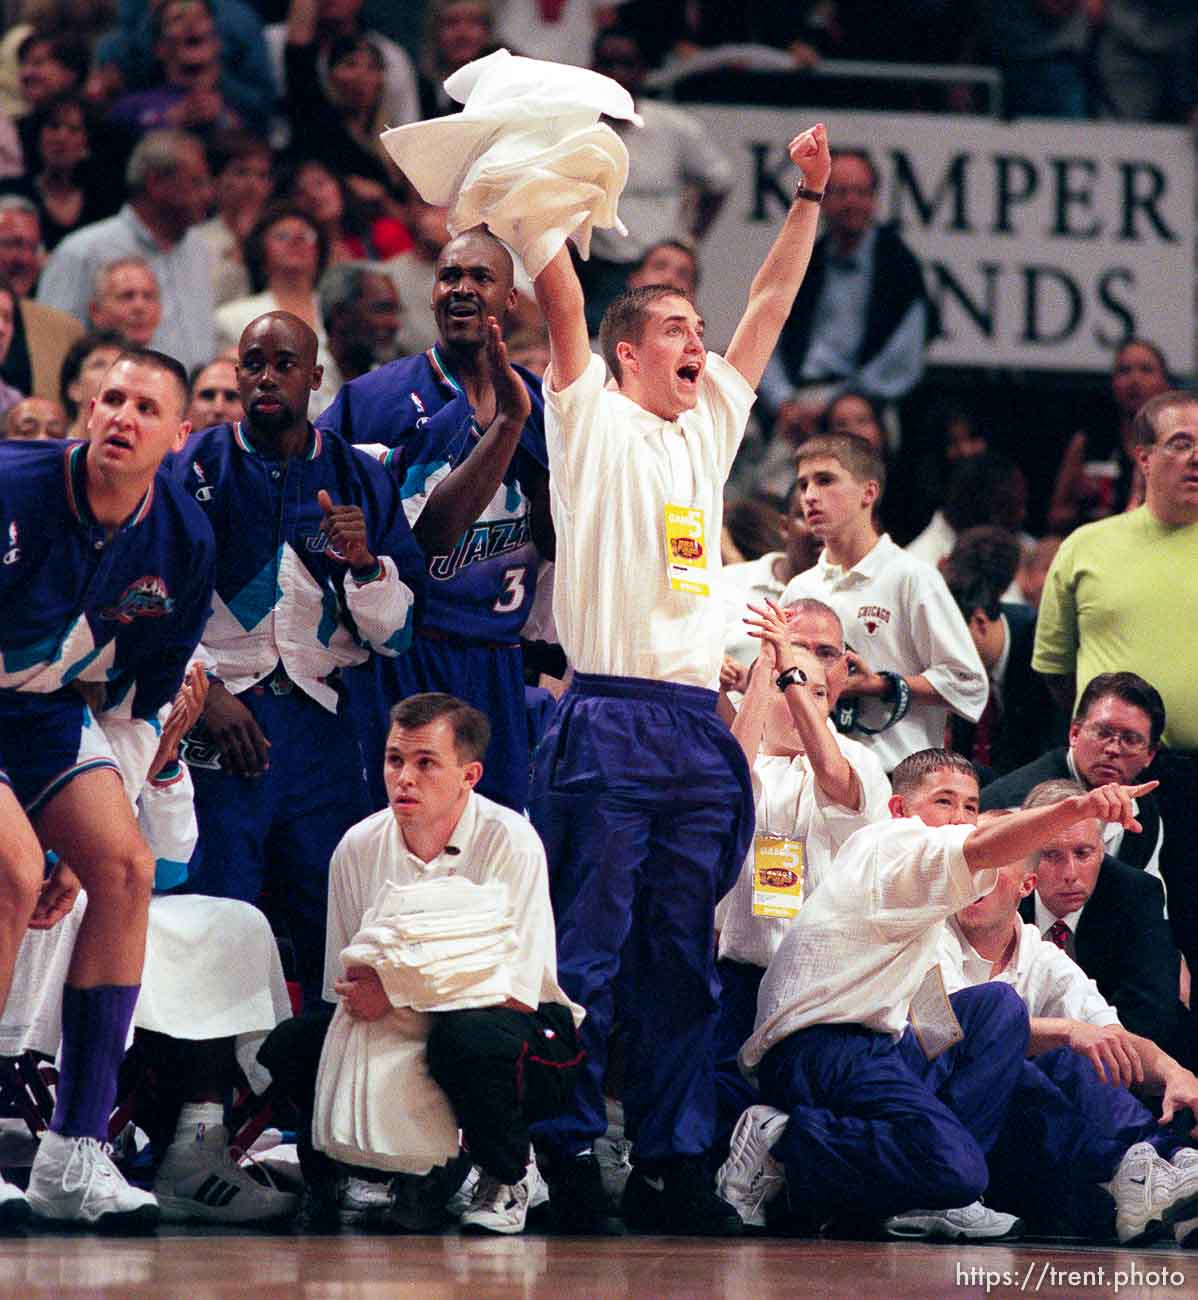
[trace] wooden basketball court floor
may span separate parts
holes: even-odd
[[[1121,1295],[1129,1298],[1198,1296],[1198,1255],[1163,1246],[1127,1251],[1048,1242],[989,1247],[903,1243],[751,1239],[737,1241],[655,1237],[591,1239],[526,1236],[505,1238],[344,1235],[302,1238],[245,1232],[163,1229],[156,1238],[128,1239],[59,1234],[0,1239],[0,1297],[7,1299],[99,1297],[223,1300],[234,1296],[278,1300],[382,1300],[393,1296],[423,1300],[603,1299],[626,1296],[683,1300],[692,1297],[756,1300],[801,1296],[939,1300],[1030,1295],[1075,1300]]]

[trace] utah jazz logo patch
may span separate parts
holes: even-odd
[[[174,603],[162,578],[151,575],[146,575],[137,579],[128,586],[114,605],[100,611],[100,618],[128,624],[138,617],[162,617],[173,611]]]

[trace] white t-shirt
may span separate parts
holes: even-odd
[[[751,768],[758,834],[803,841],[804,863],[802,894],[804,907],[832,865],[835,855],[858,829],[889,817],[887,805],[892,790],[876,756],[853,739],[835,735],[838,746],[857,774],[862,793],[861,810],[855,811],[833,801],[820,788],[806,756],[759,756]],[[752,914],[755,846],[750,847],[737,882],[716,908],[720,958],[767,967],[793,920]]]
[[[1020,922],[1017,948],[1006,969],[996,976],[991,974],[992,961],[979,955],[962,932],[954,916],[945,926],[942,937],[940,962],[946,988],[949,993],[993,980],[1010,984],[1027,1004],[1030,1017],[1064,1018],[1101,1026],[1119,1023],[1117,1010],[1103,997],[1094,981],[1058,946],[1043,938],[1037,926]]]
[[[906,1028],[911,1000],[939,958],[940,933],[947,918],[991,891],[998,874],[992,869],[970,871],[962,849],[973,825],[930,827],[917,818],[903,818],[867,826],[849,838],[812,898],[791,924],[767,970],[759,990],[755,1032],[741,1050],[742,1064],[753,1069],[773,1046],[795,1032],[813,1025],[857,1024],[898,1039]]]
[[[841,618],[846,644],[862,657],[872,671],[892,670],[905,677],[922,674],[953,710],[971,721],[979,720],[988,699],[988,679],[966,624],[938,571],[905,553],[886,535],[848,572],[828,563],[824,552],[814,567],[795,576],[786,588],[781,603],[786,606],[803,597],[816,597],[831,606]],[[879,758],[885,770],[891,772],[902,759],[919,750],[943,747],[948,708],[941,705],[926,705],[913,701],[906,718],[876,736],[859,736]],[[890,703],[861,699],[860,719],[866,726],[879,727],[890,714]]]
[[[324,998],[336,1003],[333,984],[342,977],[341,953],[359,931],[363,917],[388,882],[405,885],[439,876],[459,875],[479,885],[498,880],[506,884],[518,941],[518,954],[512,959],[513,995],[533,1008],[545,1001],[569,1006],[577,1026],[583,1020],[583,1010],[570,1002],[557,983],[555,931],[548,890],[546,858],[540,838],[526,818],[476,793],[471,794],[444,851],[427,863],[408,850],[395,816],[389,806],[351,827],[339,842],[330,862]]]
[[[595,354],[578,380],[562,391],[553,390],[551,370],[544,389],[552,514],[558,539],[554,588],[554,614],[562,646],[575,671],[664,681],[709,688],[717,684],[723,644],[724,607],[720,589],[720,542],[724,485],[756,395],[741,374],[721,357],[708,352],[697,407],[667,422],[606,385],[603,360]],[[666,568],[665,511],[666,503],[703,510],[707,597],[672,590]]]

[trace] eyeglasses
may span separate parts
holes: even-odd
[[[1101,744],[1105,745],[1114,740],[1118,742],[1120,750],[1129,754],[1146,750],[1149,746],[1148,738],[1137,732],[1113,728],[1103,723],[1086,723],[1080,728]]]
[[[39,245],[37,241],[18,236],[10,236],[0,235],[0,251],[9,252],[19,251],[23,252],[34,253],[38,251]]]
[[[1191,434],[1183,433],[1178,433],[1169,438],[1166,442],[1156,445],[1154,449],[1162,451],[1171,456],[1179,458],[1188,458],[1193,455],[1198,444],[1198,438]]]

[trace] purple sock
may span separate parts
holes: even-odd
[[[90,1137],[105,1141],[116,1092],[118,1071],[125,1052],[127,1034],[140,986],[104,986],[82,989],[66,984],[63,995],[62,1038],[56,1104],[49,1128],[65,1137]]]

